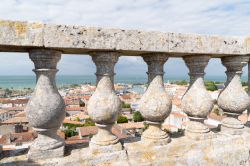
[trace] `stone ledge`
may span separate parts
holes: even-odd
[[[110,51],[118,51],[126,55],[136,55],[144,53],[157,52],[169,53],[170,56],[180,56],[192,54],[208,54],[214,57],[219,57],[229,55],[239,55],[250,54],[250,37],[233,37],[227,36],[205,35],[192,34],[172,33],[155,31],[135,30],[111,29],[107,28],[91,27],[71,25],[59,25],[13,21],[8,21],[0,20],[0,51],[17,52],[26,52],[31,48],[41,48],[56,49],[68,54],[83,54],[92,51],[99,51],[103,50]]]
[[[228,166],[241,165],[246,166],[250,164],[250,157],[249,153],[250,147],[250,133],[248,128],[242,135],[235,135],[233,136],[225,134],[217,133],[215,137],[201,141],[196,141],[188,139],[187,137],[173,138],[171,142],[165,146],[151,147],[146,147],[137,140],[125,140],[124,146],[126,150],[117,151],[112,153],[94,154],[90,154],[88,148],[76,149],[72,150],[70,154],[62,158],[56,158],[44,160],[39,160],[38,162],[28,163],[27,160],[27,155],[21,155],[2,159],[0,162],[4,165],[10,166],[19,165],[51,165],[55,166],[68,165],[76,165],[74,166],[83,165],[106,165],[136,165],[141,166],[158,165],[156,166],[175,165],[179,166],[182,165],[196,166],[213,165],[230,165]]]

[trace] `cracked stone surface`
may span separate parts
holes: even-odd
[[[155,31],[118,29],[95,27],[90,27],[74,25],[63,25],[45,24],[38,22],[28,22],[0,20],[0,51],[7,51],[14,52],[16,51],[27,52],[27,47],[32,48],[44,47],[45,48],[56,49],[65,53],[75,54],[84,53],[91,51],[99,51],[103,50],[108,51],[118,51],[127,55],[135,55],[153,52],[169,53],[169,56],[180,56],[188,54],[208,54],[212,57],[220,57],[230,55],[239,55],[250,54],[250,37],[248,36],[243,37],[227,36],[206,35],[190,34],[175,33]]]
[[[186,64],[189,69],[189,73],[190,79],[189,87],[187,91],[184,95],[182,99],[182,104],[181,102],[182,109],[188,116],[190,120],[190,121],[187,125],[185,132],[185,133],[188,137],[198,139],[198,135],[199,135],[201,139],[209,136],[204,136],[210,133],[209,132],[209,128],[204,124],[204,120],[212,109],[213,107],[213,101],[210,95],[207,91],[204,84],[205,67],[206,67],[210,58],[209,56],[202,56],[198,55],[200,56],[194,56],[184,57],[184,60]]]
[[[142,141],[146,144],[150,145],[159,144],[167,144],[170,140],[167,133],[161,129],[161,124],[169,115],[171,111],[172,105],[171,99],[167,93],[164,88],[163,79],[163,66],[168,58],[165,54],[157,54],[153,56],[150,54],[146,54],[142,57],[148,66],[148,79],[149,87],[143,95],[139,103],[139,109],[143,117],[148,121],[149,127],[143,132],[142,137]]]
[[[57,71],[56,66],[61,57],[61,52],[52,50],[39,49],[35,49],[30,51],[30,59],[34,62],[35,68],[33,71],[35,72],[37,77],[37,81],[36,86],[34,92],[27,105],[25,109],[30,126],[38,133],[38,138],[34,140],[29,151],[29,160],[35,160],[43,158],[56,157],[64,155],[64,139],[58,136],[56,131],[58,130],[65,116],[65,106],[64,101],[57,89],[55,81],[55,76]]]
[[[91,118],[96,124],[98,128],[98,133],[91,138],[91,142],[90,147],[95,149],[102,146],[112,145],[117,144],[121,147],[121,145],[117,137],[111,133],[111,128],[115,121],[116,121],[121,109],[121,103],[120,99],[116,94],[114,90],[113,82],[114,72],[114,67],[117,61],[118,61],[118,57],[117,53],[113,52],[100,52],[96,53],[91,53],[93,61],[96,65],[97,86],[96,90],[89,100],[88,105],[88,113]]]
[[[185,165],[186,166],[205,166],[216,165],[225,166],[223,165],[231,166],[240,165],[245,166],[249,166],[250,162],[250,156],[249,152],[250,148],[250,134],[249,128],[245,128],[242,135],[231,135],[219,133],[214,133],[216,137],[199,141],[187,139],[187,137],[179,136],[172,138],[171,144],[156,146],[147,146],[141,143],[138,139],[132,140],[124,140],[124,150],[107,153],[100,153],[90,154],[87,146],[83,147],[80,149],[75,148],[65,157],[40,160],[28,163],[26,154],[4,158],[0,162],[4,166],[35,166],[39,165],[50,166],[63,166],[72,165],[79,166],[81,165],[90,166],[94,165],[99,166],[117,166],[121,165],[128,166],[132,166],[136,165],[141,166],[164,166],[168,165],[179,166]]]

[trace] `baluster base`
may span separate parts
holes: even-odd
[[[57,135],[56,131],[58,130],[56,129],[33,129],[36,130],[38,132],[38,136],[34,141],[31,146],[28,153],[28,160],[31,161],[35,161],[33,160],[52,158],[59,157],[63,157],[64,155],[64,148],[65,146],[64,139]]]
[[[239,119],[238,121],[238,116],[241,114],[226,112],[224,110],[224,113],[228,116],[222,120],[221,128],[221,132],[226,134],[237,135],[241,135],[244,131],[244,125]]]
[[[189,117],[190,120],[185,130],[185,136],[186,136],[192,139],[197,140],[201,140],[208,139],[213,137],[212,132],[211,134],[210,130],[204,123],[205,118]]]
[[[111,132],[113,124],[106,124],[108,125],[101,124],[97,124],[96,122],[96,126],[98,127],[98,133],[92,137],[92,138],[90,142],[92,144],[103,146],[115,144],[119,142],[119,141],[118,137]]]
[[[122,146],[120,142],[119,141],[118,137],[112,134],[111,129],[112,131],[112,124],[105,125],[101,124],[96,124],[96,125],[98,128],[98,133],[92,137],[92,138],[89,144],[90,150],[93,154],[98,153],[105,153],[109,152],[118,151],[122,150]]]
[[[170,138],[168,134],[164,131],[161,128],[161,123],[157,122],[153,122],[147,121],[149,125],[148,129],[146,129],[143,133],[141,138],[141,142],[146,145],[165,145],[169,143],[170,142]]]

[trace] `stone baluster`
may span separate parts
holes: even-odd
[[[250,61],[248,61],[248,94],[250,97]],[[247,109],[248,120],[247,121],[246,126],[250,127],[250,105]]]
[[[163,145],[169,143],[170,139],[167,133],[161,129],[161,125],[163,121],[167,118],[171,111],[172,103],[170,98],[165,90],[163,80],[163,67],[168,58],[165,54],[146,54],[142,56],[144,60],[148,66],[148,81],[149,85],[147,91],[143,95],[140,101],[139,105],[139,109],[142,115],[147,121],[149,125],[148,129],[145,130],[142,135],[142,143],[148,145]]]
[[[234,56],[230,57],[223,57],[222,59],[222,63],[227,69],[226,73],[227,77],[227,79],[224,90],[221,92],[218,98],[218,105],[224,112],[228,117],[222,120],[221,131],[226,133],[233,134],[241,134],[243,130],[244,126],[242,122],[237,119],[238,116],[249,107],[250,103],[250,99],[248,95],[245,91],[242,86],[241,81],[242,68],[246,65],[249,60],[249,57],[245,56]]]
[[[204,70],[207,65],[209,61],[210,57],[205,55],[199,55],[201,56],[196,55],[198,56],[190,56],[184,57],[184,60],[189,70],[190,81],[188,90],[185,94],[182,99],[182,107],[183,111],[187,114],[190,120],[186,127],[185,134],[187,136],[190,138],[195,139],[204,139],[210,131],[208,127],[204,124],[204,120],[208,117],[207,116],[212,109],[213,107],[213,101],[210,95],[207,91],[204,84],[204,77],[205,73]]]
[[[57,89],[55,81],[55,76],[57,71],[56,66],[61,57],[61,52],[52,50],[40,49],[30,50],[29,55],[30,59],[34,62],[35,68],[33,71],[36,73],[37,83],[34,92],[25,109],[29,123],[38,134],[38,138],[35,139],[30,148],[28,155],[29,160],[33,160],[45,158],[60,157],[64,155],[64,139],[58,136],[57,132],[65,116],[65,106],[64,101]]]
[[[111,129],[114,123],[117,119],[117,117],[121,109],[121,102],[119,98],[116,94],[114,90],[113,82],[114,72],[114,67],[119,57],[119,53],[113,52],[92,52],[90,54],[96,66],[97,86],[96,90],[89,100],[88,105],[88,112],[91,119],[95,122],[98,129],[98,133],[92,137],[90,143],[90,147],[92,150],[99,149],[106,146],[110,145],[112,150],[120,150],[123,148],[119,142],[119,138],[111,133]]]

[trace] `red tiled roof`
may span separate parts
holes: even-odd
[[[8,110],[0,109],[0,114],[3,113],[10,112]]]
[[[0,144],[5,145],[5,144],[9,144],[10,139],[9,141],[10,136],[9,138],[8,134],[4,134],[6,135],[2,135],[2,137],[0,139]]]
[[[36,133],[32,131],[28,131],[28,132],[15,133],[11,133],[4,135],[0,138],[0,144],[7,144],[11,143],[24,142],[28,142],[34,140],[37,136],[37,134]]]
[[[12,142],[28,142],[34,140],[37,136],[37,134],[31,131],[27,132],[17,133],[11,133],[11,136],[14,137],[14,141]]]
[[[11,100],[8,98],[0,98],[0,103],[1,103],[5,104],[10,103]]]
[[[81,96],[80,98],[88,101],[89,100],[91,96]]]
[[[27,104],[27,103],[29,99],[16,99],[12,100],[14,99],[4,98],[0,98],[0,103],[6,104],[10,103],[11,104]]]
[[[14,100],[11,100],[13,104],[27,104],[29,100],[30,99],[18,99]]]
[[[27,112],[24,111],[14,114],[14,117],[26,117],[26,113]]]
[[[57,130],[57,136],[58,134],[61,138],[65,139],[65,133],[63,131],[59,130]]]
[[[79,127],[78,129],[80,130],[81,136],[86,136],[93,135],[97,134],[98,129],[97,126],[89,126],[85,127]],[[111,132],[115,135],[120,139],[121,138],[126,138],[130,136],[128,135],[123,133],[122,128],[120,126],[116,125],[114,125],[111,130]]]
[[[122,86],[118,85],[114,85],[114,89],[117,90],[123,90],[125,88]]]
[[[174,125],[168,124],[163,124],[162,127],[164,129],[168,129],[168,130],[172,128],[174,128],[178,129],[178,127]]]
[[[176,117],[182,118],[186,118],[187,116],[183,114],[176,112],[171,112],[172,115]]]
[[[241,122],[245,124],[248,120],[248,118],[247,114],[243,114],[238,117],[238,118]]]
[[[126,100],[130,100],[131,98],[131,96],[127,94],[119,96],[122,98],[120,99]]]
[[[98,134],[97,133],[98,128],[95,126],[88,126],[86,127],[79,127],[78,130],[80,130],[81,136],[86,136]]]
[[[24,107],[10,107],[6,108],[7,110],[14,111],[24,111]]]
[[[65,142],[65,143],[69,145],[69,144],[73,144],[84,143],[88,143],[89,141],[89,139],[80,139],[78,135],[77,137],[79,138],[77,139],[69,139],[71,140],[66,139]],[[69,138],[71,138],[70,136]]]
[[[76,119],[78,117],[80,119],[86,119],[90,118],[89,115],[88,116],[85,112],[81,112],[77,114],[71,116],[71,119]]]
[[[222,115],[220,116],[212,112],[208,115],[208,119],[209,118],[219,121],[222,121],[226,116],[227,115]]]
[[[65,125],[65,123],[70,124],[83,125],[84,123],[76,121],[72,121],[68,119],[65,118],[63,122]]]
[[[84,111],[87,109],[85,107],[71,106],[73,107],[67,106],[65,109],[65,111]]]
[[[28,123],[28,119],[25,117],[15,117],[11,118],[5,121],[1,122],[1,124],[15,124],[24,123]]]
[[[122,123],[118,124],[121,128],[126,129],[140,129],[145,127],[143,122],[131,122],[127,123]]]
[[[172,99],[172,104],[178,106],[176,107],[181,107],[181,99],[179,99],[175,97]]]

